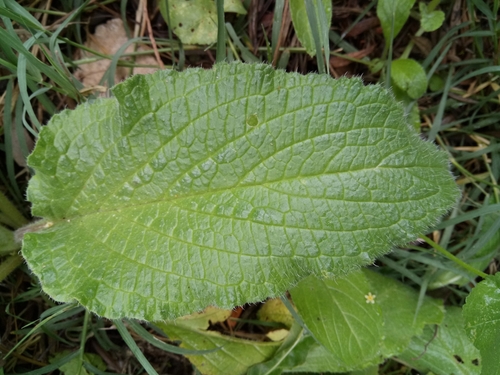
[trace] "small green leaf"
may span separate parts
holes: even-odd
[[[369,298],[370,286],[365,276],[360,270],[347,276],[330,279],[320,279],[312,276],[303,280],[294,288],[290,290],[295,305],[304,322],[317,340],[336,357],[342,367],[341,371],[351,370],[357,368],[363,363],[371,360],[379,354],[379,343],[383,340],[381,331],[383,321],[378,303],[372,303]]]
[[[424,95],[427,89],[427,79],[425,71],[419,63],[412,59],[398,59],[393,61],[392,60],[391,71],[391,77],[394,85],[398,88],[406,93],[411,99],[417,99]]]
[[[391,40],[391,29],[393,38],[397,36],[408,19],[410,14],[410,11],[416,0],[379,0],[377,7],[377,15],[380,20],[384,36],[387,43]]]
[[[467,298],[466,303],[463,308],[463,314],[465,321],[466,331],[476,347],[480,350],[482,357],[482,375],[496,375],[500,374],[499,358],[500,348],[500,272],[481,282],[475,287]]]
[[[437,375],[477,375],[481,374],[480,357],[479,351],[473,346],[464,329],[464,324],[461,313],[461,309],[456,307],[449,307],[446,312],[444,319],[441,325],[437,326],[427,326],[424,330],[423,334],[412,339],[409,347],[405,352],[398,356],[398,360],[419,371],[425,373],[431,372]],[[498,351],[494,359],[498,360]]]
[[[172,340],[182,340],[180,347],[195,350],[207,350],[221,348],[210,353],[201,355],[186,355],[193,365],[204,375],[242,375],[247,373],[248,369],[252,366],[272,359],[275,353],[283,342],[259,342],[222,335],[218,332],[207,330],[209,322],[216,323],[213,319],[217,314],[217,309],[211,309],[206,313],[196,314],[169,322],[156,322],[155,325],[162,329]]]
[[[419,4],[419,8],[421,16],[421,26],[424,31],[429,32],[434,31],[441,27],[444,22],[445,16],[444,12],[437,10],[429,11],[428,7],[425,3],[421,2]]]
[[[191,69],[184,72],[164,71],[132,78],[112,89],[115,97],[100,100],[57,115],[43,129],[28,163],[36,172],[27,189],[34,216],[45,218],[23,237],[23,253],[31,270],[38,276],[45,291],[57,301],[77,301],[97,314],[110,318],[131,317],[148,320],[170,319],[204,309],[208,306],[230,307],[279,295],[310,274],[342,274],[368,263],[394,246],[414,240],[454,204],[459,192],[448,168],[447,155],[423,140],[404,121],[404,110],[382,86],[364,86],[359,78],[334,80],[327,76],[286,73],[265,65],[221,64],[211,70]],[[255,113],[260,123],[250,127],[246,120]]]
[[[306,1],[302,0],[290,0],[290,11],[292,18],[292,20],[295,30],[297,36],[302,45],[306,48],[307,53],[311,56],[316,56],[316,44],[315,46],[314,38],[307,14],[306,9]],[[320,1],[325,10],[328,25],[326,25],[329,29],[332,16],[332,2],[329,0],[308,0],[313,2],[315,8],[317,8]],[[318,30],[321,32],[316,37],[323,41],[323,30]],[[316,19],[319,19],[320,15],[316,11]]]
[[[445,83],[442,77],[436,74],[433,74],[429,80],[429,88],[432,92],[436,92],[443,89],[445,84]]]

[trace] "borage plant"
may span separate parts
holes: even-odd
[[[432,225],[456,202],[459,192],[448,168],[447,155],[422,139],[405,121],[404,110],[380,85],[364,86],[360,79],[333,79],[323,75],[302,75],[277,71],[266,65],[218,64],[212,70],[190,69],[184,72],[164,71],[145,76],[136,76],[113,88],[114,97],[95,101],[56,115],[42,131],[28,163],[35,172],[27,191],[34,215],[43,219],[23,229],[23,254],[45,290],[57,302],[77,301],[95,314],[109,318],[134,318],[150,321],[173,319],[213,306],[228,308],[285,294],[291,287],[291,294],[308,333],[292,325],[290,337],[281,353],[276,345],[235,374],[280,352],[280,364],[297,345],[328,352],[331,367],[314,368],[321,371],[344,371],[365,366],[403,351],[411,338],[427,324],[441,322],[443,309],[430,300],[418,306],[434,313],[419,321],[416,305],[402,316],[401,327],[412,327],[401,342],[384,322],[391,313],[389,291],[401,287],[367,271],[348,274],[395,247],[412,241]],[[359,328],[343,334],[356,336],[358,346],[346,347],[330,340],[331,329],[341,332],[332,317],[336,310],[355,318],[344,325]],[[173,331],[189,320],[163,324],[165,331]],[[306,356],[299,356],[290,368],[304,363]]]

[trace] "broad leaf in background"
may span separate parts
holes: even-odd
[[[316,56],[316,48],[312,31],[306,11],[306,1],[302,0],[290,0],[290,12],[297,37],[310,56]],[[326,25],[329,29],[332,17],[332,4],[331,0],[311,0],[314,4],[314,6],[317,10],[319,2],[323,6],[328,24]],[[320,15],[316,11],[316,19],[320,20]],[[323,37],[320,31],[319,39]]]
[[[249,368],[256,364],[270,360],[283,342],[260,342],[223,335],[219,332],[206,330],[210,324],[214,324],[220,321],[224,321],[231,313],[230,309],[226,311],[210,308],[205,312],[188,316],[169,322],[155,322],[155,325],[162,329],[172,340],[181,340],[180,348],[199,350],[220,349],[210,353],[201,355],[186,355],[193,365],[204,375],[241,375],[246,374]]]
[[[444,316],[444,311],[442,305],[442,301],[427,297],[424,298],[420,308],[418,308],[418,292],[412,288],[407,286],[400,282],[372,271],[366,270],[362,270],[368,281],[372,292],[376,297],[376,302],[380,306],[384,323],[382,329],[383,339],[381,347],[381,355],[385,358],[399,354],[408,346],[413,336],[420,335],[425,326],[431,324],[440,324]]]
[[[281,294],[309,274],[343,274],[365,264],[399,244],[414,240],[454,204],[459,192],[448,169],[447,155],[423,140],[404,121],[403,109],[382,86],[364,86],[360,79],[334,79],[320,75],[302,75],[277,71],[266,65],[220,64],[211,70],[191,69],[184,72],[160,71],[150,75],[136,76],[113,88],[114,98],[102,99],[55,116],[43,130],[28,163],[36,172],[28,187],[33,215],[45,218],[24,235],[23,253],[31,269],[39,277],[44,290],[57,301],[74,301],[107,318],[131,317],[149,320],[168,319],[198,311],[210,305],[231,307]]]
[[[388,42],[391,40],[391,33],[393,38],[395,38],[401,30],[403,26],[409,18],[411,8],[412,8],[416,0],[379,0],[377,6],[377,15],[380,20],[385,40]]]
[[[398,94],[397,89],[401,90],[404,94],[408,95],[411,99],[417,99],[424,95],[427,89],[428,82],[425,71],[419,63],[412,59],[398,59],[392,61],[391,68],[391,77],[395,90],[396,95]]]
[[[361,272],[352,273],[343,279],[323,280],[325,287],[319,284],[304,286],[311,283],[309,277],[300,283],[297,287],[291,290],[293,296],[297,290],[305,296],[299,295],[300,299],[294,299],[299,312],[317,340],[323,342],[321,336],[317,334],[321,322],[325,321],[330,339],[338,338],[339,346],[343,346],[342,352],[354,351],[355,360],[347,361],[341,359],[338,351],[332,352],[316,344],[314,340],[306,337],[291,354],[296,357],[299,351],[308,353],[305,362],[286,371],[335,372],[345,372],[378,363],[405,350],[413,337],[422,333],[424,325],[441,323],[444,315],[441,301],[425,297],[417,314],[418,292],[395,280],[365,269]],[[356,351],[354,346],[369,340],[363,334],[378,331],[378,340],[372,342],[373,349],[363,356],[363,351]],[[369,308],[377,307],[383,319],[374,319],[372,311],[367,310],[367,314],[363,315],[364,306]],[[327,301],[328,295],[332,295],[330,285],[333,281],[336,294],[331,301]],[[346,299],[361,302],[358,306],[350,306],[344,303]],[[350,286],[349,283],[363,285],[365,289],[360,292],[357,287]],[[355,320],[352,324],[343,325],[343,320]],[[343,314],[336,314],[337,306]],[[367,329],[357,329],[366,324]],[[312,292],[311,288],[319,288]],[[315,304],[314,299],[319,300]]]
[[[463,314],[465,322],[466,331],[476,347],[480,350],[482,357],[482,375],[495,375],[500,374],[499,358],[500,348],[500,273],[496,273],[495,275],[481,282],[475,287],[467,298],[466,303],[463,308]]]
[[[159,8],[164,10],[168,5],[170,21],[172,30],[184,44],[214,44],[217,40],[217,14],[214,0],[196,0],[192,1],[178,0],[160,0],[165,3]],[[224,11],[245,14],[247,13],[240,0],[224,0]],[[168,24],[168,17],[163,10],[162,15]]]
[[[445,13],[439,10],[434,10],[430,11],[428,6],[423,2],[419,2],[419,9],[421,17],[421,26],[423,30],[427,32],[431,32],[436,30],[441,27],[444,21],[445,17]]]
[[[382,326],[383,322],[379,305],[366,299],[371,291],[369,283],[361,271],[356,271],[344,277],[338,277],[331,279],[322,279],[311,276],[303,280],[295,287],[290,292],[297,310],[311,333],[338,361],[345,369],[353,369],[377,356],[379,349],[379,344],[382,340]]]
[[[444,319],[441,325],[437,326],[427,326],[424,330],[423,334],[417,337],[413,338],[408,349],[403,353],[398,356],[398,360],[419,371],[424,373],[431,372],[437,375],[477,375],[481,374],[481,363],[479,350],[477,350],[469,339],[464,329],[464,323],[460,308],[454,307],[449,307],[446,311]],[[498,351],[495,358],[498,359]]]

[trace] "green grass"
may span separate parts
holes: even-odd
[[[448,152],[453,172],[462,191],[462,197],[456,208],[423,241],[395,251],[377,261],[378,270],[420,290],[421,299],[427,292],[443,299],[448,305],[462,306],[473,285],[472,281],[454,284],[460,275],[473,280],[476,276],[442,254],[444,249],[464,263],[488,274],[494,274],[499,266],[500,196],[500,53],[499,47],[500,25],[497,19],[499,4],[497,0],[487,2],[467,0],[459,15],[455,14],[447,3],[440,6],[446,15],[445,25],[434,33],[425,33],[422,49],[411,38],[419,27],[415,18],[409,21],[408,32],[402,33],[393,41],[389,61],[404,54],[420,62],[430,77],[436,75],[442,79],[442,87],[418,100],[422,136],[434,141]],[[63,108],[71,108],[98,95],[95,91],[87,92],[73,74],[78,67],[99,60],[109,60],[111,64],[101,84],[113,85],[116,68],[137,66],[135,57],[154,53],[138,51],[126,54],[123,49],[114,56],[91,50],[82,44],[94,26],[116,16],[121,16],[132,32],[138,8],[126,1],[78,2],[74,7],[56,6],[43,9],[45,3],[7,0],[0,0],[0,104],[2,123],[0,130],[0,151],[4,161],[0,168],[0,224],[13,231],[31,221],[29,206],[24,197],[31,172],[23,162],[44,123]],[[84,362],[84,368],[97,374],[106,373],[141,374],[167,373],[186,374],[194,372],[183,354],[190,354],[171,343],[154,326],[122,321],[111,322],[89,314],[74,304],[59,305],[42,293],[37,280],[33,278],[16,249],[0,250],[0,353],[0,374],[28,373],[41,374],[57,369],[74,358],[83,359],[84,353],[96,353],[104,360],[106,371],[100,370],[95,363]],[[375,16],[376,2],[360,7],[360,12],[339,11],[345,4],[335,2],[332,29],[312,28],[317,50],[316,58],[310,58],[297,41],[290,19],[277,10],[287,9],[287,1],[276,0],[265,9],[261,9],[244,16],[226,15],[226,22],[219,25],[219,43],[212,46],[182,45],[165,25],[159,11],[150,6],[149,11],[157,47],[166,68],[184,69],[189,66],[209,67],[216,61],[230,59],[248,62],[263,61],[288,70],[306,73],[314,71],[329,72],[333,76],[362,74],[366,82],[388,83],[386,69],[375,69],[376,61],[384,55],[384,40],[379,29],[371,27],[356,37],[345,35],[366,18]],[[361,50],[368,45],[377,45],[371,54],[363,58],[345,57],[349,64],[342,68],[335,68],[326,60]],[[395,362],[390,361],[380,368],[382,374],[401,370]],[[132,43],[152,45],[146,31],[145,37],[131,34]],[[77,48],[93,53],[95,58],[74,59]],[[222,1],[217,0],[217,9],[221,18]],[[257,25],[253,41],[250,25]],[[330,36],[329,44],[322,45],[326,35]],[[68,350],[69,354],[59,357],[55,356]]]

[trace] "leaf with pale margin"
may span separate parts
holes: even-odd
[[[482,375],[496,375],[500,374],[499,358],[500,348],[500,272],[481,282],[475,287],[467,298],[466,303],[463,308],[463,315],[465,322],[466,331],[476,347],[480,350],[482,357]]]
[[[461,315],[461,309],[457,307],[449,307],[446,311],[442,324],[438,326],[427,326],[422,335],[413,338],[407,350],[398,356],[399,361],[423,373],[431,372],[437,375],[479,375],[481,372],[481,368],[479,351],[475,348],[469,339],[464,329],[464,322]]]
[[[404,122],[403,109],[382,86],[364,86],[359,78],[334,80],[327,76],[286,73],[265,65],[221,64],[211,70],[191,69],[184,72],[162,71],[147,76],[136,76],[113,88],[114,98],[102,99],[55,116],[42,130],[29,164],[36,172],[27,189],[34,216],[46,218],[24,237],[23,254],[47,293],[57,301],[78,301],[93,312],[110,318],[127,317],[157,320],[185,315],[211,305],[229,307],[281,294],[309,274],[340,274],[370,262],[396,245],[413,240],[431,225],[455,203],[459,192],[448,170],[447,155],[423,140]]]
[[[201,355],[185,355],[203,375],[241,375],[246,374],[250,367],[262,362],[270,361],[283,343],[281,342],[261,342],[224,335],[215,331],[207,330],[211,324],[223,321],[230,315],[232,311],[224,311],[213,308],[209,308],[204,312],[187,316],[171,321],[154,323],[156,326],[166,333],[171,340],[181,340],[180,347],[195,350],[214,350],[213,352]]]

